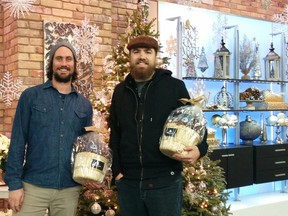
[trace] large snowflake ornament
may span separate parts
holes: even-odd
[[[227,26],[228,20],[226,16],[224,16],[224,19],[220,13],[217,17],[217,20],[214,22],[212,27],[213,31],[213,39],[214,43],[220,46],[221,39],[224,38],[225,42],[227,39],[227,34],[225,30],[225,26]]]
[[[29,16],[29,11],[31,11],[33,4],[36,0],[0,0],[0,3],[3,4],[6,9],[11,9],[11,15],[9,16],[13,16],[12,15],[16,18],[17,16],[18,20],[21,13],[23,17],[25,17],[24,12],[26,12]]]
[[[18,80],[14,80],[11,73],[9,72],[5,72],[3,79],[0,79],[0,97],[5,104],[7,106],[11,106],[12,102],[14,99],[18,99],[20,95],[20,91],[19,91],[22,86],[22,80],[16,79]]]
[[[86,64],[89,63],[93,62],[93,58],[96,54],[99,49],[99,42],[100,40],[98,36],[99,34],[99,27],[95,25],[89,25],[89,21],[86,17],[82,22],[82,26],[78,28],[73,29],[74,45],[75,48],[78,56],[80,57],[80,61]]]

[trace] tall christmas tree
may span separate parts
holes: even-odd
[[[138,7],[131,15],[127,14],[128,18],[128,27],[125,35],[119,36],[119,44],[113,50],[112,54],[105,58],[103,74],[103,82],[101,88],[95,91],[91,100],[95,110],[94,115],[94,120],[95,126],[102,129],[103,140],[108,143],[108,134],[106,118],[107,118],[110,105],[110,101],[113,90],[116,84],[124,80],[125,76],[129,71],[129,66],[128,51],[126,47],[131,38],[140,35],[148,35],[157,39],[159,35],[157,31],[153,30],[155,19],[148,21],[149,9],[149,0],[139,0]],[[209,157],[205,156],[193,165],[186,165],[183,172],[184,182],[183,192],[184,194],[183,211],[182,215],[187,216],[193,215],[208,216],[215,216],[228,215],[230,209],[226,207],[226,201],[228,198],[228,194],[224,192],[226,183],[223,175],[223,171],[217,164],[217,162],[210,161]],[[79,203],[77,216],[91,216],[95,215],[108,216],[120,215],[120,211],[117,199],[117,190],[111,183],[112,176],[109,172],[101,189],[89,190],[84,187],[81,193]],[[158,67],[162,67],[168,64],[169,58],[162,58],[158,57]]]

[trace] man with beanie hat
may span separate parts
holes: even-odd
[[[175,154],[172,159],[161,153],[159,149],[159,142],[166,119],[173,110],[183,105],[179,100],[181,98],[189,98],[189,94],[183,81],[172,77],[172,71],[156,68],[157,53],[159,48],[157,40],[152,37],[143,35],[131,39],[127,46],[129,51],[130,69],[130,73],[126,76],[125,80],[116,86],[112,98],[109,117],[110,135],[110,141],[109,145],[113,152],[112,169],[115,180],[120,208],[121,215],[126,216],[181,216],[182,206],[182,162],[194,163],[198,159],[206,154],[208,147],[207,142],[207,130],[206,132],[203,141],[196,146],[185,148],[187,155]]]
[[[92,106],[89,100],[76,91],[72,84],[73,81],[77,79],[76,63],[77,59],[75,49],[66,41],[59,41],[50,50],[47,71],[47,76],[48,80],[44,83],[24,90],[19,100],[15,114],[5,175],[4,179],[9,188],[9,206],[14,211],[13,215],[22,216],[43,216],[48,208],[50,216],[72,216],[76,214],[80,189],[80,185],[75,182],[72,178],[71,161],[71,154],[74,141],[76,137],[84,134],[84,127],[92,125]]]

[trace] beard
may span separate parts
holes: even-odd
[[[74,74],[70,73],[66,76],[61,76],[56,72],[54,72],[53,75],[54,78],[57,82],[66,83],[70,82],[72,79],[72,75]]]
[[[155,66],[153,65],[148,65],[148,67],[146,68],[139,67],[137,63],[136,65],[131,65],[131,70],[130,72],[133,78],[138,81],[146,81],[151,79],[153,75],[155,70]]]

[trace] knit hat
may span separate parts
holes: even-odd
[[[130,52],[131,49],[140,48],[153,48],[157,53],[159,48],[158,41],[154,38],[149,36],[143,35],[142,35],[131,39],[128,44],[127,47],[127,48]]]
[[[77,57],[76,52],[72,45],[67,41],[65,40],[60,40],[62,41],[58,41],[54,46],[53,45],[49,53],[49,62],[52,62],[54,56],[56,51],[61,47],[63,46],[66,47],[71,50],[72,53],[74,58],[74,61],[77,62]]]

